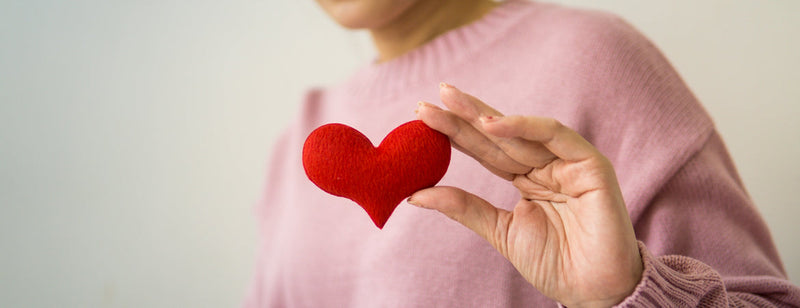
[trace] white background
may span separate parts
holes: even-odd
[[[260,193],[267,156],[278,132],[289,120],[308,86],[333,84],[373,57],[366,34],[346,32],[330,21],[312,1],[204,1],[0,0],[0,307],[227,307],[239,305],[252,275],[257,227],[251,210]],[[800,1],[586,1],[572,0],[565,4],[603,8],[624,16],[658,44],[711,112],[730,149],[749,190],[769,224],[793,281],[800,281],[799,223],[800,155]]]

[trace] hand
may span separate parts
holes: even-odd
[[[612,165],[599,151],[577,133],[553,119],[527,116],[505,116],[479,100],[443,82],[440,86],[441,99],[450,111],[422,102],[417,110],[418,118],[434,129],[449,136],[454,147],[475,159],[494,174],[507,180],[519,190],[521,198],[512,211],[497,208],[479,197],[455,187],[434,187],[418,191],[409,198],[409,202],[420,207],[437,210],[481,235],[515,266],[525,279],[545,295],[569,307],[588,306],[610,306],[618,303],[631,294],[641,278],[643,267],[634,233]]]

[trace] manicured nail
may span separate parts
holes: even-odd
[[[444,82],[440,82],[439,87],[442,88],[453,88],[455,87],[451,85]]]
[[[481,122],[485,123],[489,123],[498,121],[498,120],[502,119],[502,116],[493,116],[489,115],[491,116],[484,116],[480,117]]]

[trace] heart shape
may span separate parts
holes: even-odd
[[[303,150],[303,165],[307,176],[316,185],[328,193],[353,200],[365,210],[377,227],[381,229],[400,202],[418,190],[434,186],[444,175],[449,165],[451,152],[449,138],[445,135],[432,129],[418,119],[401,125],[388,134],[376,149],[369,139],[358,131],[344,124],[327,124],[317,128],[306,139]]]

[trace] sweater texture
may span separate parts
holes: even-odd
[[[744,306],[799,306],[800,292],[787,278],[767,227],[746,192],[723,143],[707,113],[658,49],[626,22],[610,14],[524,1],[507,1],[474,23],[457,28],[392,61],[367,65],[342,84],[330,88],[310,90],[295,119],[273,147],[263,198],[257,207],[260,241],[254,280],[245,307],[553,307],[559,304],[539,293],[484,239],[440,213],[401,203],[382,230],[376,228],[363,209],[350,200],[330,195],[313,185],[304,173],[301,155],[304,140],[314,128],[329,123],[344,123],[362,132],[376,145],[394,128],[415,118],[416,101],[438,102],[438,83],[443,80],[485,101],[503,113],[553,117],[580,133],[610,159],[614,166],[640,246],[644,267],[643,277],[633,293],[619,306],[642,307]],[[461,152],[453,151],[450,167],[439,185],[458,186],[483,198],[498,207],[510,210],[520,197],[516,189]]]

